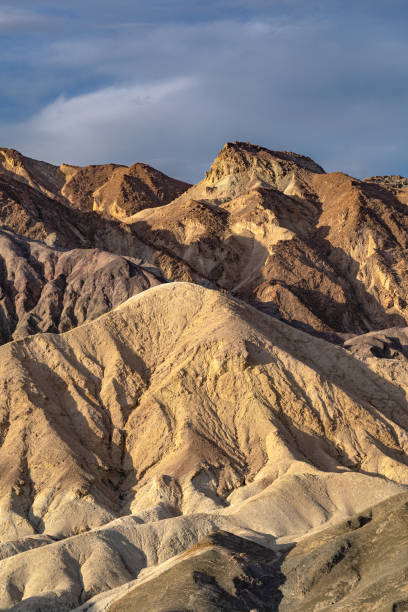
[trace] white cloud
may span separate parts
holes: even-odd
[[[85,94],[63,94],[21,124],[0,125],[2,145],[16,147],[30,156],[56,162],[88,163],[145,161],[175,176],[189,180],[198,180],[225,140],[249,140],[277,149],[289,149],[310,155],[328,169],[340,169],[362,175],[395,171],[408,136],[405,112],[408,101],[408,86],[404,77],[408,64],[408,47],[406,40],[376,32],[376,37],[357,28],[346,28],[347,41],[333,22],[302,19],[293,22],[268,18],[246,21],[227,20],[194,24],[137,24],[111,34],[94,32],[78,37],[59,38],[29,55],[33,72],[41,65],[42,73],[31,85],[25,76],[22,92],[44,89],[48,101],[50,82],[54,91],[92,90]],[[94,83],[110,83],[102,87]]]
[[[47,106],[37,115],[28,122],[28,127],[47,133],[54,134],[58,132],[69,134],[72,128],[79,130],[97,127],[101,129],[106,122],[121,122],[126,121],[133,117],[137,119],[137,115],[144,107],[157,104],[194,86],[194,78],[177,78],[156,83],[136,84],[124,86],[104,88],[94,92],[69,98],[61,97]]]
[[[134,84],[104,88],[94,92],[69,98],[60,97],[25,122],[12,126],[4,126],[2,133],[10,145],[18,148],[28,155],[49,161],[79,163],[101,163],[107,161],[127,161],[132,150],[141,156],[140,160],[146,161],[142,150],[151,155],[160,148],[159,141],[161,137],[167,142],[166,126],[171,131],[175,124],[172,118],[177,122],[178,108],[183,97],[189,94],[198,85],[195,77],[185,77],[150,83]],[[152,148],[152,140],[156,143],[157,149]],[[150,138],[150,146],[143,146]]]

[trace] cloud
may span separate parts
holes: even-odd
[[[142,145],[154,136],[154,142],[159,145],[160,134],[165,141],[174,125],[165,125],[173,118],[177,122],[180,100],[196,87],[196,79],[183,77],[163,81],[104,88],[89,94],[76,96],[70,98],[60,97],[27,121],[4,128],[2,132],[12,138],[25,153],[34,157],[61,162],[84,163],[125,160],[129,162],[129,151],[143,151],[151,155],[158,151]]]
[[[365,16],[302,12],[300,2],[281,0],[279,14],[273,15],[264,9],[265,2],[256,3],[264,15],[258,13],[249,19],[233,18],[200,21],[156,23],[129,19],[126,27],[113,30],[88,27],[86,32],[45,40],[23,56],[27,71],[37,75],[31,86],[26,74],[21,76],[21,91],[42,92],[36,107],[25,120],[0,125],[3,144],[21,149],[28,155],[56,162],[87,163],[146,161],[175,176],[194,181],[200,178],[225,140],[249,140],[272,148],[293,150],[310,155],[329,170],[339,169],[359,175],[393,172],[406,173],[408,128],[405,117],[408,100],[408,44],[403,30],[399,31],[395,22],[371,21]],[[284,13],[285,5],[297,13]]]
[[[50,21],[49,17],[32,11],[27,9],[19,9],[9,6],[0,7],[0,31],[6,32],[13,31],[20,29],[25,29]]]
[[[74,128],[78,130],[98,128],[109,122],[113,123],[126,121],[137,115],[138,111],[147,106],[156,105],[177,94],[184,92],[194,84],[194,79],[179,78],[167,81],[147,84],[105,88],[89,94],[76,96],[69,99],[61,97],[45,108],[36,116],[30,120],[29,125],[45,133],[55,134],[56,130],[68,134]]]

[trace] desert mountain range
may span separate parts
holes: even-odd
[[[28,611],[276,611],[407,611],[408,527],[408,180],[400,176],[376,176],[361,181],[339,172],[328,174],[309,157],[239,142],[225,144],[202,181],[192,186],[167,176],[148,165],[56,166],[28,158],[13,149],[0,148],[0,609]]]

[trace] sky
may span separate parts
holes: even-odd
[[[192,182],[200,180],[225,142],[237,140],[309,155],[328,171],[339,170],[358,177],[386,174],[408,174],[408,0],[174,0],[49,0],[0,2],[0,146],[12,147],[29,156],[54,163],[90,164],[112,162],[130,164],[141,160],[175,177]]]

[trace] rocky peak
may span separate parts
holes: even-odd
[[[244,172],[253,171],[258,172],[260,176],[274,183],[279,175],[286,174],[290,171],[296,168],[301,168],[313,173],[324,173],[324,170],[309,157],[291,152],[281,151],[272,151],[259,145],[243,142],[228,142],[223,147],[212,165],[210,170],[207,174],[207,183],[216,183],[223,178],[232,174],[240,174]]]
[[[365,179],[365,182],[373,183],[378,184],[388,189],[401,189],[408,188],[408,178],[404,177],[400,175],[382,175],[370,177]]]
[[[189,188],[190,184],[174,179],[147,164],[138,162],[129,167],[118,168],[92,195],[93,203],[93,210],[104,213],[116,218],[122,219],[130,216],[145,208],[160,206],[170,202],[179,196]]]
[[[32,159],[23,155],[17,150],[9,148],[0,148],[0,174],[27,184],[51,197],[59,190],[63,182],[63,175],[60,171],[57,166],[41,161]]]
[[[198,191],[203,191],[197,196],[195,187],[192,197],[199,199],[204,199],[221,202],[228,198],[240,196],[252,189],[263,188],[273,188],[284,191],[290,183],[302,181],[308,173],[321,174],[325,171],[309,157],[290,152],[280,151],[272,151],[260,146],[242,142],[232,142],[225,144],[214,161],[204,180],[198,184]]]
[[[112,163],[83,166],[64,164],[58,166],[29,158],[14,149],[0,148],[0,175],[8,181],[17,181],[26,185],[62,204],[87,212],[95,211],[121,219],[142,209],[169,203],[189,188],[190,184],[172,178],[144,163],[136,163],[129,167]]]

